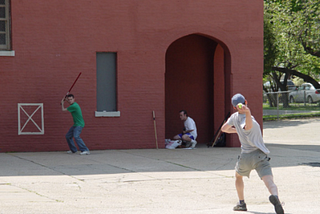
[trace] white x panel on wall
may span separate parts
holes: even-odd
[[[43,103],[18,103],[18,135],[39,135],[44,134],[44,120]]]

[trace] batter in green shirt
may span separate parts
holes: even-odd
[[[80,136],[81,132],[85,125],[84,118],[83,120],[82,112],[80,107],[75,101],[74,95],[70,94],[69,94],[61,100],[62,111],[68,111],[72,114],[74,124],[73,125],[69,130],[65,136],[70,150],[66,152],[69,154],[76,153],[78,149],[77,148],[74,143],[73,139],[74,139],[80,151],[80,155],[86,155],[90,154],[89,150]],[[69,103],[69,107],[65,108],[64,105],[65,101]]]
[[[72,115],[74,124],[72,125],[75,126],[79,126],[83,127],[85,126],[85,122],[84,122],[81,109],[79,105],[75,102],[74,103],[70,105],[67,109]]]

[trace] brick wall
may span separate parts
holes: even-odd
[[[0,57],[0,101],[1,116],[0,125],[0,152],[13,151],[55,151],[68,150],[64,137],[72,123],[71,114],[61,111],[60,102],[80,71],[82,74],[72,92],[82,108],[86,126],[81,135],[89,149],[114,149],[155,148],[155,141],[152,114],[152,110],[156,112],[157,129],[159,145],[162,149],[166,135],[171,135],[166,127],[167,109],[174,111],[179,107],[167,105],[165,91],[166,53],[170,45],[178,39],[191,34],[200,35],[221,46],[225,55],[225,109],[231,109],[228,99],[234,92],[242,92],[248,99],[253,113],[260,123],[262,119],[261,92],[263,61],[263,1],[247,1],[235,2],[230,0],[212,1],[188,1],[184,2],[168,0],[158,1],[121,1],[97,0],[89,4],[85,0],[71,1],[61,1],[24,0],[20,1],[11,1],[12,27],[12,47],[16,54],[12,57]],[[118,109],[121,113],[120,118],[96,118],[94,114],[96,107],[96,69],[95,54],[99,51],[110,51],[118,53]],[[45,135],[18,135],[17,103],[44,103]],[[194,106],[186,107],[199,122],[209,127],[201,136],[210,136],[209,129],[216,129],[217,121],[202,122],[208,115],[197,115],[198,107],[204,108],[209,106],[205,101],[209,95],[202,97],[199,92],[199,99]],[[214,102],[214,108],[223,109],[218,103]],[[238,142],[235,140],[229,145],[238,146]],[[219,90],[215,90],[213,96],[218,97]],[[208,118],[220,118],[221,117],[215,115]],[[175,115],[174,121],[180,119]],[[205,114],[210,114],[208,108]]]

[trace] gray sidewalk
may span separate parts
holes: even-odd
[[[238,200],[234,184],[234,167],[240,148],[208,148],[202,145],[193,150],[180,149],[172,150],[161,149],[147,150],[115,150],[91,151],[91,155],[85,156],[74,154],[69,155],[64,152],[18,153],[0,153],[0,214],[70,213],[157,213],[161,214],[172,213],[212,213],[219,214],[240,213],[267,214],[275,213],[273,207],[268,200],[269,193],[264,185],[255,172],[251,173],[250,179],[245,178],[245,194],[248,212],[235,212],[231,210]],[[320,178],[320,142],[319,135],[320,119],[297,121],[276,121],[264,123],[264,139],[271,152],[271,162],[276,183],[279,189],[280,198],[284,203],[285,213],[296,214],[320,214],[319,200]]]

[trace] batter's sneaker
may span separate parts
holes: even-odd
[[[73,154],[77,152],[73,152],[70,150],[66,152],[68,153],[66,154]]]
[[[274,195],[272,195],[269,197],[269,201],[273,204],[275,208],[276,214],[284,214],[284,211],[280,202],[278,196]]]
[[[235,211],[247,211],[246,203],[241,203],[243,204],[238,203],[233,209]]]
[[[84,151],[79,154],[81,155],[89,155],[91,153],[88,151]]]

